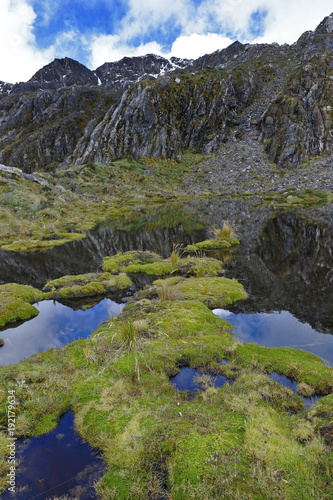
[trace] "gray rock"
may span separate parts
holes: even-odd
[[[0,165],[0,172],[8,173],[13,175],[20,176],[22,175],[22,170],[16,167],[9,167],[4,165]]]

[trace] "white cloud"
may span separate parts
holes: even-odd
[[[250,23],[251,15],[259,10],[266,11],[267,16],[264,22],[264,33],[254,41],[272,43],[272,42],[285,43],[294,43],[302,33],[308,30],[314,30],[324,17],[332,13],[333,7],[331,0],[320,0],[320,2],[314,2],[312,0],[207,0],[199,6],[198,15],[201,15],[207,29],[214,18],[215,25],[220,25],[224,33],[232,32],[241,41],[253,41],[253,36],[250,30]]]
[[[33,34],[33,23],[36,16],[34,11],[26,0],[1,0],[0,5],[0,80],[8,82],[15,82],[29,79],[36,71],[49,62],[53,55],[53,49],[42,51],[38,50],[35,43],[35,38]]]
[[[138,46],[131,45],[123,41],[123,38],[117,35],[100,35],[102,36],[95,37],[91,45],[91,53],[89,65],[92,69],[95,69],[106,62],[118,61],[119,60],[126,56],[139,56],[151,53],[162,55],[162,50],[160,45],[156,42],[152,42],[145,44],[141,44]]]
[[[188,36],[181,36],[176,39],[172,46],[170,54],[166,57],[176,57],[192,59],[205,55],[224,48],[230,45],[233,41],[225,36],[213,33],[209,33],[206,35],[202,35],[194,33]]]
[[[279,0],[278,6],[274,0],[267,0],[266,3],[268,7],[268,15],[266,21],[266,29],[264,34],[255,41],[259,43],[269,43],[276,42],[281,44],[286,43],[292,44],[306,31],[315,29],[324,18],[332,13],[333,9],[333,5],[331,0],[320,0],[320,2],[313,2],[313,0]]]
[[[152,30],[159,29],[163,36],[163,30],[167,30],[166,23],[173,22],[173,27],[178,26],[182,28],[188,24],[192,16],[196,13],[191,0],[179,0],[175,1],[169,0],[129,0],[128,4],[129,8],[128,12],[120,24],[121,34],[126,41],[136,36],[141,36]]]
[[[96,34],[97,27],[92,25],[90,35],[87,31],[84,36],[75,28],[68,26],[68,32],[57,34],[48,49],[42,49],[38,47],[33,31],[36,14],[32,7],[37,0],[0,0],[0,80],[12,82],[29,79],[35,72],[54,58],[67,56],[82,60],[84,53],[89,61],[89,66],[94,69],[105,62],[118,60],[125,56],[134,56],[155,53],[160,55],[193,58],[222,48],[230,44],[233,40],[263,42],[293,43],[305,31],[315,28],[333,9],[331,0],[321,0],[315,4],[312,0],[203,0],[199,5],[190,0],[121,0],[128,10],[124,18],[119,21],[117,30],[112,34]],[[44,22],[44,27],[51,23],[54,11],[73,0],[41,0],[45,8],[38,23]],[[263,23],[263,33],[255,39],[250,27],[251,15],[258,10],[266,11],[266,17]],[[76,0],[78,8],[87,2],[91,5],[98,5],[101,1],[111,9],[111,0]],[[175,41],[169,38],[175,27]]]

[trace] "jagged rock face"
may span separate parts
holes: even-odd
[[[98,81],[94,73],[84,66],[76,61],[69,58],[62,59],[56,59],[50,64],[38,71],[29,81],[29,83],[35,83],[41,87],[39,88],[51,88],[68,87],[74,85],[97,85]]]
[[[200,70],[204,68],[211,67],[223,67],[223,66],[239,56],[239,55],[245,51],[247,46],[237,41],[236,41],[224,50],[218,50],[211,54],[205,55],[201,57],[196,60],[190,65],[191,69],[196,70]]]
[[[332,15],[326,17],[319,25],[316,30],[316,33],[319,34],[329,34],[333,32],[333,14],[330,14]]]
[[[149,53],[148,55],[140,57],[126,57],[117,62],[105,63],[103,65],[96,69],[95,73],[102,84],[119,88],[128,88],[143,79],[154,79],[164,74],[178,69],[182,69],[187,66],[191,61],[174,58],[170,60]]]
[[[227,139],[229,130],[244,132],[250,122],[253,129],[258,124],[268,157],[281,168],[297,166],[312,155],[333,154],[333,14],[323,20],[315,31],[304,33],[295,45],[246,45],[236,42],[226,48],[195,60],[167,59],[151,54],[142,57],[126,58],[114,63],[106,63],[93,72],[70,58],[57,59],[37,72],[28,82],[13,85],[0,82],[0,163],[29,172],[38,169],[51,169],[74,162],[83,163],[90,161],[108,162],[121,157],[160,156],[174,157],[189,148],[205,153],[211,153]]]
[[[21,167],[26,172],[31,172],[38,169],[47,170],[54,168],[72,153],[76,145],[89,123],[93,123],[96,116],[108,109],[112,100],[112,95],[105,95],[96,88],[82,87],[73,87],[65,90],[51,90],[28,94],[12,94],[2,99],[0,111],[0,163],[14,167]]]
[[[76,61],[69,58],[65,58],[63,59],[56,59],[51,63],[40,70],[27,82],[13,85],[11,92],[15,93],[48,89],[57,89],[69,87],[75,85],[90,86],[98,84],[98,79],[94,73],[83,65]]]
[[[262,119],[260,126],[266,150],[270,159],[276,163],[279,168],[289,168],[300,164],[314,155],[320,155],[324,153],[333,153],[333,14],[324,19],[314,32],[305,32],[300,38],[295,46],[298,56],[298,64],[295,70],[289,77],[277,98],[271,103]]]
[[[0,81],[0,98],[3,95],[8,95],[11,91],[13,87],[13,85],[2,81]]]
[[[216,79],[212,80],[209,76],[197,78],[167,77],[153,84],[146,82],[126,91],[116,109],[112,108],[92,133],[90,141],[85,148],[79,147],[73,152],[77,162],[109,162],[114,158],[129,156],[137,158],[141,156],[156,156],[176,157],[182,150],[193,148],[204,153],[209,153],[218,147],[225,138],[228,128],[237,117],[239,111],[251,103],[262,87],[262,82],[259,76],[249,71],[239,71],[230,78]]]
[[[285,89],[270,106],[263,118],[261,125],[262,133],[270,159],[276,163],[279,168],[296,166],[313,155],[319,155],[325,152],[333,153],[333,55],[326,53],[314,56],[291,76]]]

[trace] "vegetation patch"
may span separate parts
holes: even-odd
[[[186,246],[186,251],[190,252],[194,252],[198,250],[214,250],[233,247],[239,245],[239,240],[235,238],[217,238],[215,239],[207,240]]]
[[[133,285],[129,277],[122,273],[115,275],[106,272],[104,273],[89,273],[81,275],[66,276],[50,281],[45,285],[44,289],[47,298],[71,298],[97,295],[109,292],[114,293],[127,289]]]
[[[185,248],[189,252],[195,252],[198,250],[215,250],[228,248],[233,247],[239,245],[239,241],[236,237],[234,228],[232,224],[227,221],[223,221],[222,227],[212,226],[210,231],[214,239],[207,240],[190,245]]]
[[[247,366],[255,366],[269,373],[275,371],[278,373],[298,382],[305,382],[308,386],[308,392],[311,386],[316,394],[330,394],[333,390],[332,369],[324,365],[320,358],[314,355],[301,350],[297,350],[287,347],[269,348],[250,343],[239,343],[232,355],[232,359],[237,360],[238,365]]]
[[[166,276],[171,274],[190,275],[199,276],[220,274],[223,270],[223,266],[222,262],[216,259],[205,257],[200,258],[188,256],[184,258],[179,257],[174,251],[169,258],[164,259],[150,252],[127,252],[111,257],[106,257],[103,261],[103,269],[110,272],[117,272],[121,271],[131,275],[139,274],[156,277]]]
[[[159,255],[152,252],[146,251],[128,251],[130,252],[121,253],[121,252],[116,255],[104,258],[102,262],[102,266],[104,270],[110,273],[115,274],[121,271],[125,271],[128,266],[136,266],[141,265],[150,264],[163,261]]]
[[[279,207],[301,206],[306,207],[318,204],[322,204],[332,200],[332,196],[327,192],[322,190],[309,188],[304,190],[299,190],[295,188],[290,188],[285,191],[276,193],[272,193],[267,195],[263,198],[265,202],[270,202]]]
[[[30,286],[25,285],[21,285],[14,283],[9,283],[11,284],[0,285],[0,327],[2,327],[8,323],[20,320],[25,320],[38,315],[39,311],[33,306],[31,304],[44,298],[44,294],[40,291]]]
[[[177,290],[179,299],[184,300],[196,300],[202,302],[211,309],[227,306],[237,301],[245,299],[248,296],[243,287],[238,281],[221,277],[204,277],[198,278],[178,279],[176,284],[174,277],[164,280],[159,280],[154,283],[158,290],[161,287]]]
[[[317,432],[319,432],[323,439],[326,445],[332,449],[333,447],[333,394],[332,394],[323,398],[313,407],[309,409],[307,413],[307,417]]]
[[[85,237],[85,234],[81,233],[65,233],[61,232],[56,235],[56,237],[51,235],[50,239],[32,240],[28,241],[24,240],[16,240],[11,243],[7,244],[3,244],[1,247],[2,250],[23,252],[24,251],[31,251],[39,249],[44,249],[51,248],[65,244]]]

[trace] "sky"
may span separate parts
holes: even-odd
[[[235,0],[0,0],[0,81],[12,83],[28,80],[41,68],[56,58],[69,57],[77,60],[89,68],[94,69],[106,62],[118,61],[125,56],[136,56],[153,53],[169,58],[173,56],[192,59],[225,47],[237,40],[243,43],[294,43],[303,32],[315,29],[320,22],[333,11],[332,0]]]

